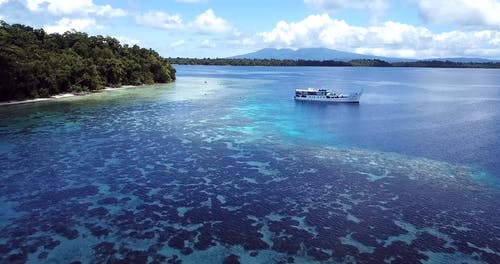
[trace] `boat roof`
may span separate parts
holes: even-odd
[[[300,91],[300,92],[304,91],[308,92],[307,91],[311,92],[309,91],[316,91],[314,92],[321,91],[328,91],[325,89],[312,88],[309,88],[305,89],[296,89],[296,91]]]

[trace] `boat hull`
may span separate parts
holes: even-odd
[[[361,95],[356,96],[347,97],[339,98],[329,97],[331,98],[322,97],[308,96],[306,97],[296,96],[293,98],[297,101],[310,101],[319,102],[338,103],[359,103]]]

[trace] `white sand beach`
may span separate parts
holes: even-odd
[[[71,97],[76,96],[75,94],[71,93],[63,93],[65,94],[60,94],[45,98],[39,98],[23,100],[16,100],[10,101],[0,102],[0,106],[9,105],[23,104],[30,103],[45,101],[63,98]]]
[[[79,93],[65,93],[59,94],[44,98],[40,98],[21,100],[14,100],[10,101],[0,102],[0,106],[11,105],[22,104],[38,102],[53,100],[58,99],[71,97],[78,96],[83,96],[104,91],[108,91],[124,89],[129,88],[137,87],[138,86],[130,85],[122,85],[124,86],[113,88],[115,87],[105,87],[104,89],[91,92]]]

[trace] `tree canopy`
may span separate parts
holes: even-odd
[[[500,62],[453,62],[448,60],[444,61],[436,60],[428,60],[405,62],[394,62],[390,63],[386,61],[377,59],[358,59],[349,61],[323,60],[294,60],[286,59],[282,60],[274,59],[251,59],[229,58],[205,58],[201,59],[195,58],[169,58],[169,60],[172,64],[185,65],[219,65],[242,66],[301,66],[342,67],[352,66],[353,67],[418,67],[441,68],[500,68]]]
[[[72,92],[85,92],[99,90],[106,86],[117,87],[123,85],[135,85],[170,82],[175,80],[175,70],[167,59],[163,58],[154,50],[142,48],[136,45],[122,45],[116,38],[99,36],[89,36],[85,33],[72,31],[61,34],[48,34],[42,29],[35,29],[28,26],[17,24],[10,25],[0,20],[0,101],[45,97],[61,93]]]

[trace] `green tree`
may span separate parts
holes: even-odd
[[[168,61],[151,49],[143,49],[136,45],[130,47],[126,45],[122,46],[118,40],[112,37],[94,36],[89,36],[85,33],[70,31],[60,34],[48,34],[42,29],[34,29],[28,26],[18,24],[10,25],[0,20],[0,101],[50,96],[58,93],[92,91],[102,89],[104,85],[117,86],[124,84],[131,84],[136,85],[157,82],[169,82],[175,80],[175,70]]]

